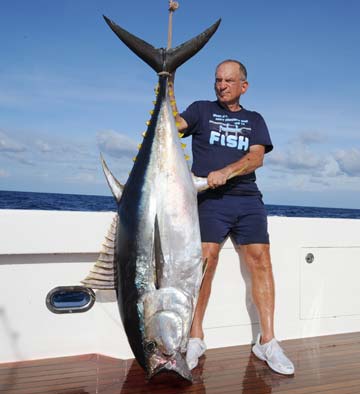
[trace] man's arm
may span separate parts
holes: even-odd
[[[207,177],[207,181],[210,188],[215,188],[225,184],[227,180],[239,175],[245,175],[250,173],[254,171],[263,165],[263,160],[265,152],[265,147],[262,145],[254,145],[250,147],[250,148],[248,153],[239,160],[219,170],[210,172]]]
[[[210,188],[215,188],[225,184],[230,179],[239,175],[245,175],[254,171],[263,165],[263,160],[265,152],[265,147],[262,145],[252,145],[247,153],[244,157],[237,161],[228,165],[222,169],[208,173],[207,182]],[[169,86],[169,93],[170,101],[177,125],[177,127],[180,132],[186,130],[188,127],[186,120],[180,116],[177,108],[174,91],[174,86],[175,72],[169,78],[168,82]]]

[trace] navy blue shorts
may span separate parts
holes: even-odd
[[[201,235],[202,242],[222,243],[227,236],[231,236],[237,245],[242,245],[258,243],[265,244],[269,244],[269,238],[267,226],[267,213],[263,202],[261,196],[223,195],[211,195],[204,193],[198,195],[198,204]]]

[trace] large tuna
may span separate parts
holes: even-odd
[[[192,378],[184,357],[198,293],[202,277],[202,259],[197,207],[197,188],[184,157],[168,94],[168,76],[203,47],[217,29],[220,20],[198,36],[175,48],[169,49],[157,49],[123,29],[104,16],[109,26],[122,41],[158,73],[159,83],[157,99],[147,131],[126,185],[122,186],[111,173],[103,160],[104,173],[118,205],[118,215],[112,226],[97,264],[83,283],[92,288],[115,288],[122,321],[132,350],[137,360],[147,372],[149,377],[163,370],[174,371],[188,380]],[[114,270],[111,263],[114,258]]]

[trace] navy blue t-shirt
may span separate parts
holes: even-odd
[[[273,148],[268,129],[262,116],[257,112],[244,109],[235,112],[229,111],[224,108],[216,101],[196,101],[187,108],[180,116],[188,123],[188,128],[184,132],[184,136],[192,135],[192,144],[193,160],[192,171],[196,176],[206,177],[212,171],[221,169],[228,165],[237,161],[249,152],[249,148],[253,145],[261,145],[265,146],[265,153],[270,152]],[[256,179],[255,172],[235,177],[230,180],[224,185],[216,189],[217,193],[244,195],[256,195],[260,193],[256,184]]]

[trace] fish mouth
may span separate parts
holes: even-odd
[[[147,367],[148,374],[148,378],[151,379],[155,375],[161,372],[174,372],[176,373],[188,381],[192,382],[192,375],[187,363],[183,354],[177,352],[170,356],[162,354],[163,355],[153,355],[147,360],[148,368]]]

